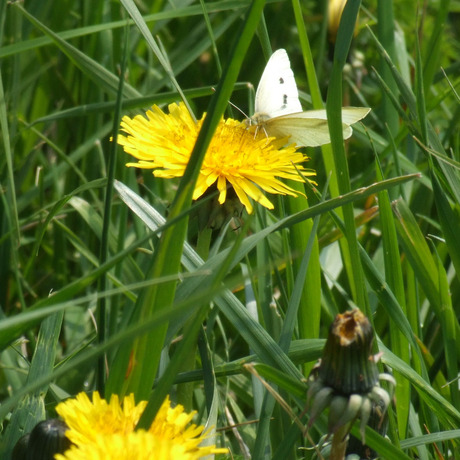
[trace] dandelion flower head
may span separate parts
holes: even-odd
[[[116,433],[125,434],[133,431],[147,403],[143,401],[136,406],[134,402],[134,395],[126,396],[123,400],[123,404],[120,404],[117,395],[112,395],[109,403],[104,399],[101,398],[98,392],[94,392],[91,401],[87,395],[82,392],[77,395],[74,399],[69,399],[57,405],[56,410],[59,415],[64,419],[69,429],[65,435],[75,444],[83,444],[92,441],[101,434],[111,434]]]
[[[296,144],[286,145],[288,138],[278,139],[267,137],[263,130],[248,129],[244,123],[231,119],[221,119],[206,153],[192,199],[197,199],[216,182],[219,193],[219,204],[225,203],[228,183],[232,186],[241,202],[250,214],[253,210],[250,198],[269,209],[273,209],[273,205],[263,192],[285,195],[297,196],[296,192],[281,180],[285,179],[303,182],[306,177],[314,176],[315,172],[302,166],[308,157],[297,150]],[[184,173],[204,119],[206,114],[196,123],[184,104],[169,104],[169,114],[165,114],[159,107],[153,106],[145,115],[138,115],[133,118],[126,116],[122,119],[121,128],[127,134],[118,136],[118,142],[126,152],[137,159],[137,163],[127,163],[127,166],[153,170],[153,174],[157,177],[168,178],[181,177]]]
[[[123,460],[156,458],[161,460],[172,459],[194,460],[209,455],[229,452],[224,448],[217,448],[213,445],[201,446],[207,435],[204,431],[204,427],[195,425],[191,421],[195,413],[186,413],[181,405],[172,407],[169,397],[166,398],[152,424],[148,430],[134,430],[147,404],[145,400],[136,405],[132,394],[124,398],[121,405],[117,395],[112,395],[109,403],[94,392],[91,401],[85,393],[80,393],[73,399],[69,399],[57,405],[56,411],[62,417],[69,428],[65,434],[74,445],[62,455],[56,455],[56,460],[97,460],[101,459],[113,460],[118,459]]]
[[[167,460],[194,460],[204,457],[203,452],[196,450],[191,452],[185,444],[180,444],[168,439],[163,439],[143,430],[139,430],[125,435],[116,434],[98,437],[90,444],[85,444],[78,447],[74,445],[63,454],[54,455],[56,460]]]

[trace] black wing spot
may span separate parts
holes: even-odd
[[[286,83],[285,82],[283,78],[281,76],[279,79],[279,83],[282,84]]]
[[[287,105],[288,100],[288,96],[289,95],[285,94],[283,96],[283,104],[286,105]]]

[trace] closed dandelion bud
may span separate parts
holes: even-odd
[[[379,380],[386,380],[391,386],[395,385],[394,379],[388,374],[379,374],[374,356],[371,355],[373,332],[369,321],[357,308],[342,314],[337,315],[330,329],[321,360],[312,371],[309,377],[309,388],[307,396],[307,406],[310,411],[310,417],[307,428],[311,426],[320,415],[328,408],[329,412],[328,423],[328,436],[333,434],[331,445],[324,445],[325,450],[330,448],[330,458],[344,458],[348,441],[348,435],[352,425],[357,418],[361,419],[360,428],[362,444],[365,444],[365,428],[369,424],[374,427],[382,428],[383,435],[386,427],[382,422],[391,398],[387,391],[380,386]],[[369,449],[365,446],[360,451]]]
[[[344,395],[355,393],[361,394],[367,392],[377,383],[379,375],[378,369],[371,354],[373,335],[372,328],[369,321],[360,310],[354,309],[343,314],[339,314],[331,326],[328,338],[325,346],[319,371],[319,375],[324,385],[331,387],[336,391]]]
[[[372,403],[370,412],[367,413],[368,417],[361,420],[361,431],[364,432],[365,425],[369,426],[384,437],[387,430],[388,420],[384,415],[386,409],[384,400],[377,404]],[[352,453],[357,454],[359,459],[373,459],[378,457],[378,454],[368,446],[355,437],[351,436],[347,447],[346,454]],[[371,402],[371,398],[367,398],[367,402]],[[348,454],[347,459],[348,460]]]
[[[65,452],[70,446],[70,441],[65,435],[65,433],[68,429],[67,425],[62,421],[58,419],[51,419],[40,422],[36,425],[30,434],[30,435],[27,447],[27,460],[53,460],[55,454]]]
[[[27,454],[28,444],[30,436],[30,434],[26,434],[19,439],[15,445],[12,454],[12,460],[27,460]]]

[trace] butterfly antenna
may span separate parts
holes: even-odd
[[[230,101],[228,101],[229,104],[243,115],[248,121],[249,124],[250,122],[250,118],[246,113],[233,103]],[[216,89],[215,88],[211,88],[215,93]]]
[[[250,124],[250,118],[246,113],[233,103],[230,101],[228,101],[229,104],[243,115],[249,122]]]

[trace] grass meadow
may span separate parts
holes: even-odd
[[[460,459],[460,404],[459,377],[460,335],[460,1],[454,0],[419,2],[414,0],[348,1],[339,27],[333,3],[316,1],[216,0],[24,1],[0,1],[0,422],[1,458],[9,459],[15,442],[42,420],[55,417],[56,403],[81,392],[126,395],[150,402],[139,424],[147,427],[166,397],[196,413],[194,423],[216,427],[214,443],[231,451],[217,458],[292,459],[328,458],[315,447],[328,432],[327,409],[304,434],[294,418],[306,426],[307,378],[322,352],[329,328],[336,315],[357,306],[371,321],[375,335],[373,351],[380,354],[379,371],[393,374],[396,382],[385,433],[366,426],[366,444],[383,459]],[[300,196],[268,194],[273,210],[254,202],[250,215],[230,192],[223,207],[211,187],[199,201],[191,197],[206,149],[221,118],[245,119],[231,103],[247,114],[253,114],[255,90],[270,54],[283,47],[289,55],[304,110],[327,108],[332,143],[302,150],[311,158],[305,166],[316,170],[315,184],[287,181]],[[132,159],[116,141],[122,117],[142,114],[155,104],[167,112],[168,105],[185,99],[198,120],[207,113],[183,178],[155,178],[151,171],[125,167]],[[369,107],[372,112],[353,127],[353,137],[343,142],[339,113],[344,106]],[[355,422],[350,433],[360,439],[359,421]]]

